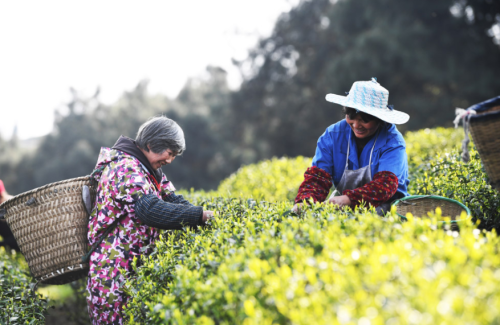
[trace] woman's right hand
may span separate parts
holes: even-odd
[[[345,206],[350,206],[352,203],[348,196],[344,195],[340,196],[331,196],[329,200],[327,201],[331,204],[337,205],[339,208]]]
[[[203,218],[202,216],[203,223],[206,223],[209,219],[213,218],[214,214],[214,212],[209,210],[205,211],[203,211]]]

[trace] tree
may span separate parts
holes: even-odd
[[[390,91],[389,101],[395,108],[410,113],[410,122],[399,128],[403,131],[452,124],[455,106],[464,107],[496,95],[500,86],[500,52],[483,26],[476,26],[450,9],[458,3],[454,1],[347,0],[334,2],[327,0],[311,0],[302,2],[287,14],[281,16],[271,36],[260,41],[246,62],[239,62],[240,67],[254,66],[253,75],[248,75],[239,92],[234,94],[233,109],[241,122],[235,129],[241,147],[249,151],[252,160],[278,156],[313,155],[316,141],[326,127],[341,118],[339,107],[325,101],[324,96],[328,93],[344,94],[356,80],[367,80],[376,76],[380,83]],[[469,1],[465,4],[477,4],[482,1]]]
[[[229,124],[231,112],[230,107],[231,93],[227,84],[227,73],[219,67],[208,66],[203,76],[188,81],[176,100],[178,107],[175,119],[183,129],[185,134],[187,150],[174,164],[166,167],[167,174],[173,181],[174,185],[184,188],[211,189],[216,188],[221,180],[239,167],[240,162],[234,152],[231,129]]]
[[[161,95],[150,95],[147,90],[148,81],[141,81],[133,90],[125,92],[117,102],[109,106],[99,103],[99,88],[93,96],[86,97],[71,88],[72,100],[56,112],[53,132],[43,138],[35,151],[30,153],[23,153],[17,144],[16,139],[7,142],[0,139],[0,175],[11,193],[18,194],[54,182],[90,174],[94,169],[101,147],[112,147],[120,135],[135,138],[139,126],[153,116],[164,115],[175,120],[184,130],[188,151],[171,165],[164,167],[165,173],[177,188],[215,188],[222,179],[227,176],[240,165],[230,158],[230,137],[224,126],[229,109],[230,92],[226,82],[226,74],[222,69],[215,67],[208,67],[206,76],[188,82],[177,99],[173,100]]]

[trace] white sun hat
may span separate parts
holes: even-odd
[[[405,124],[409,119],[409,115],[403,112],[395,110],[388,105],[388,100],[389,94],[388,90],[383,87],[378,83],[376,78],[372,78],[371,81],[360,81],[354,82],[347,96],[343,96],[332,94],[327,94],[326,97],[327,101],[347,107],[353,108],[357,110],[374,116],[388,123],[395,124]]]

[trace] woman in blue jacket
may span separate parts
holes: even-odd
[[[376,77],[371,80],[355,82],[346,96],[328,94],[325,100],[344,106],[345,119],[330,126],[318,140],[316,151],[312,164],[306,171],[295,201],[294,211],[298,210],[304,201],[322,202],[326,200],[331,187],[335,186],[335,190],[328,201],[339,206],[357,206],[363,203],[376,208],[379,214],[383,214],[394,200],[408,195],[407,190],[409,181],[408,176],[408,167],[405,140],[394,124],[405,124],[409,119],[408,114],[393,109],[388,103],[389,92],[377,82]]]

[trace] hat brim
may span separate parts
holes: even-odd
[[[341,96],[333,94],[326,94],[326,100],[330,102],[335,103],[347,107],[354,108],[360,111],[365,113],[376,117],[388,123],[395,124],[402,124],[406,123],[409,119],[409,114],[396,110],[392,110],[388,108],[382,109],[375,108],[357,103],[351,102],[347,96]]]

